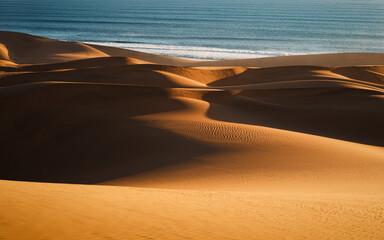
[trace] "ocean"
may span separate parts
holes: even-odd
[[[279,56],[319,53],[364,52],[384,52],[384,0],[241,0],[237,1],[211,0],[166,0],[160,1],[148,0],[0,0],[0,30],[22,32],[57,39],[113,46],[161,55],[191,59],[209,60]]]

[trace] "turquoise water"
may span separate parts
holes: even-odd
[[[196,59],[222,59],[276,56],[317,53],[356,52],[384,52],[384,0],[242,0],[238,1],[200,0],[195,1],[175,0],[169,1],[139,0],[112,0],[108,1],[94,0],[0,0],[0,30],[23,32],[63,40],[86,42],[119,47],[163,55]]]

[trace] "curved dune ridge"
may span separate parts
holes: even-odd
[[[165,238],[219,239],[312,238],[379,239],[383,236],[384,214],[384,136],[384,54],[349,53],[203,62],[165,57],[121,49],[54,40],[20,33],[0,32],[0,150],[1,154],[0,183],[1,239],[27,239],[68,238],[92,239],[96,238],[129,239]],[[46,213],[39,219],[35,216],[37,212]],[[100,184],[109,186],[95,186],[78,184]],[[52,183],[31,183],[27,181]]]

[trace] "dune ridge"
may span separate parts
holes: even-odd
[[[159,56],[121,49],[54,40],[20,33],[0,32],[0,151],[2,155],[0,172],[1,214],[0,238],[15,239],[78,238],[146,239],[150,238],[233,239],[298,238],[379,239],[384,235],[380,226],[384,225],[383,211],[384,159],[384,109],[384,54],[349,53],[202,62]],[[35,218],[36,210],[44,214],[40,219]],[[73,227],[72,221],[80,223],[78,228]],[[172,224],[171,230],[163,226]],[[63,214],[59,221],[55,216]],[[104,186],[80,185],[95,184]]]

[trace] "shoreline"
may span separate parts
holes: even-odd
[[[184,46],[180,45],[176,46],[170,45],[162,45],[138,43],[129,43],[107,42],[95,42],[85,41],[81,43],[93,45],[97,45],[111,47],[136,51],[151,54],[184,59],[198,61],[209,61],[232,60],[240,59],[261,58],[273,57],[288,56],[306,55],[323,54],[331,54],[326,52],[318,53],[294,53],[270,51],[267,50],[261,51],[242,49],[236,49],[212,48],[201,46]]]

